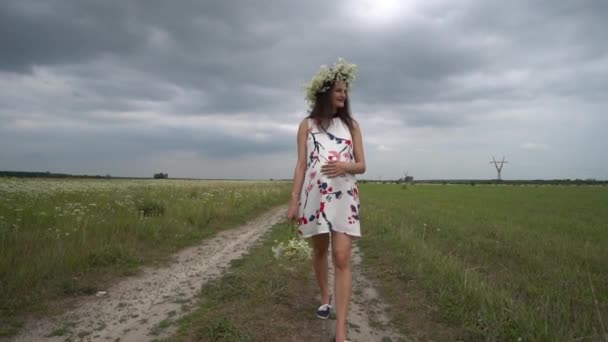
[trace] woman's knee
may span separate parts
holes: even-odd
[[[329,236],[327,235],[317,235],[312,238],[313,255],[318,258],[325,257],[327,256],[329,248]]]
[[[332,255],[335,268],[338,269],[346,269],[350,267],[351,256],[349,252],[345,250],[336,250],[338,251],[334,251]]]
[[[322,258],[327,257],[328,253],[328,247],[322,248],[324,247],[319,247],[315,246],[313,249],[313,256],[316,258]]]

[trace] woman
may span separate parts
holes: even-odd
[[[297,136],[298,158],[295,170],[292,197],[288,213],[288,220],[298,220],[298,234],[303,238],[311,238],[312,242],[315,275],[321,292],[321,305],[317,311],[317,316],[322,319],[328,319],[332,308],[328,288],[328,248],[331,240],[332,259],[335,271],[336,341],[346,341],[346,321],[352,289],[351,254],[352,240],[361,237],[359,218],[359,195],[355,174],[365,173],[365,162],[360,128],[357,122],[352,118],[349,106],[348,89],[355,77],[356,66],[340,59],[332,68],[323,67],[307,87],[307,98],[312,107],[309,116],[300,122]]]

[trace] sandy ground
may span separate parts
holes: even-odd
[[[171,322],[190,312],[194,305],[193,298],[204,283],[218,277],[231,261],[240,257],[271,227],[285,219],[287,206],[280,206],[239,227],[221,232],[197,246],[184,249],[174,256],[174,262],[165,267],[145,268],[136,276],[126,278],[101,293],[86,298],[75,304],[73,309],[59,316],[28,323],[13,341],[148,341],[169,336],[175,331]],[[386,304],[382,303],[377,292],[361,272],[361,256],[355,243],[353,250],[353,293],[349,311],[349,341],[358,342],[393,341],[410,341],[389,327],[385,312]],[[335,320],[320,321],[327,342],[335,332]],[[330,288],[333,293],[333,269],[330,255]],[[54,332],[60,331],[63,336],[49,336]]]

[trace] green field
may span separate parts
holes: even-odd
[[[608,316],[608,226],[608,214],[603,206],[608,202],[608,187],[426,185],[362,184],[360,188],[363,237],[358,243],[362,250],[366,276],[377,286],[385,302],[392,303],[389,314],[395,327],[415,341],[603,341],[607,338],[604,321]],[[318,289],[309,263],[290,263],[290,272],[278,266],[270,250],[273,238],[286,238],[289,228],[279,224],[265,241],[242,260],[236,262],[226,275],[202,288],[200,309],[181,320],[179,332],[169,340],[186,341],[204,340],[257,341],[288,339],[292,336],[301,336],[302,340],[319,340],[320,326],[310,315],[318,301]]]
[[[608,187],[580,186],[537,186],[360,184],[363,239],[358,242],[362,252],[366,275],[377,285],[385,301],[392,304],[390,313],[393,323],[407,335],[423,340],[560,341],[594,341],[607,339],[608,314]],[[0,336],[14,334],[24,313],[49,314],[48,304],[57,299],[91,293],[122,276],[136,272],[140,265],[163,261],[176,250],[244,221],[275,205],[286,203],[292,187],[289,182],[226,182],[159,180],[91,180],[5,179],[0,180]],[[301,329],[314,329],[317,323],[298,311],[293,305],[314,307],[317,294],[309,263],[292,264],[292,271],[268,270],[276,263],[270,250],[273,239],[286,234],[285,226],[279,226],[246,260],[234,262],[234,272],[202,288],[201,310],[181,321],[179,336],[189,340],[202,336],[220,336],[221,331],[252,339],[274,336],[296,336]],[[275,314],[240,315],[240,309],[245,303],[270,310]],[[249,302],[227,299],[232,290],[246,288]],[[266,307],[257,305],[257,299],[270,297],[277,302]],[[274,330],[272,320],[291,316]]]
[[[475,340],[535,341],[539,340],[562,341],[568,340],[589,341],[608,339],[606,332],[608,320],[608,187],[423,185],[366,184],[361,187],[361,216],[364,236],[360,243],[368,271],[381,281],[383,293],[394,306],[392,314],[394,322],[406,332],[416,335],[417,331],[454,328],[458,337]],[[439,330],[425,336],[442,336]],[[420,316],[434,322],[420,322]],[[415,310],[423,311],[413,316]]]
[[[101,285],[119,277],[135,272],[139,266],[153,262],[161,262],[172,253],[185,246],[193,244],[217,231],[245,221],[273,206],[285,203],[291,190],[291,184],[284,182],[226,182],[167,180],[124,180],[26,179],[0,178],[0,336],[13,334],[20,326],[24,313],[48,312],[49,300],[75,295],[95,293]]]

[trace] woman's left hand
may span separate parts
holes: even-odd
[[[331,178],[346,174],[347,172],[347,167],[346,163],[337,161],[329,161],[329,162],[321,167],[321,172],[325,175]]]

